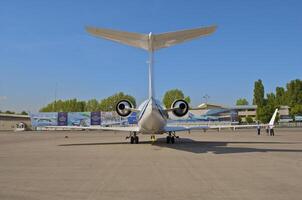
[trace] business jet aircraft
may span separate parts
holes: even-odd
[[[68,128],[95,129],[107,130],[124,131],[130,132],[130,136],[129,136],[131,143],[139,143],[138,133],[145,134],[150,134],[153,141],[155,141],[155,135],[167,133],[168,135],[166,139],[167,143],[174,143],[176,137],[175,132],[180,131],[188,131],[194,129],[216,129],[232,127],[234,128],[243,127],[258,126],[256,125],[211,126],[196,126],[192,127],[178,126],[168,126],[167,121],[169,111],[178,117],[182,117],[186,115],[189,110],[199,109],[201,108],[190,108],[188,104],[185,100],[180,99],[173,102],[171,108],[164,108],[159,101],[155,99],[153,82],[154,84],[153,75],[153,55],[155,51],[160,49],[165,48],[184,42],[194,39],[212,34],[216,30],[216,26],[206,27],[159,34],[142,34],[99,28],[87,27],[86,30],[92,35],[113,41],[142,49],[148,51],[149,55],[149,59],[148,63],[149,67],[149,98],[138,107],[140,108],[134,108],[130,101],[124,100],[119,101],[116,106],[116,111],[120,116],[125,117],[129,116],[133,112],[138,113],[138,122],[136,126],[120,127],[65,127]],[[269,124],[263,124],[259,125],[273,128],[275,119],[277,112],[277,108]]]

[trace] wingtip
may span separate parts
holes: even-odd
[[[217,30],[218,26],[218,25],[213,25],[209,27],[213,29],[213,33],[214,32]]]
[[[94,27],[87,25],[86,24],[85,29],[88,33],[90,30],[94,29]]]

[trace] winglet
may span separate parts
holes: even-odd
[[[278,112],[278,108],[277,108],[274,113],[268,125],[270,126],[268,127],[273,127],[275,122],[275,118],[276,118]]]

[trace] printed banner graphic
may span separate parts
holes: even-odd
[[[78,126],[87,127],[93,125],[112,126],[116,125],[117,126],[122,125],[133,124],[137,124],[137,117],[136,113],[132,113],[129,117],[124,118],[119,116],[116,112],[57,112],[46,112],[44,113],[31,113],[30,115],[33,128],[34,127],[57,126]]]
[[[58,124],[58,113],[54,112],[48,112],[46,113],[30,113],[31,122],[33,127],[53,126],[57,126]]]
[[[68,115],[68,126],[83,126],[85,127],[90,126],[90,112],[69,112]]]
[[[58,126],[67,126],[68,118],[68,113],[66,112],[59,112],[58,115]]]
[[[91,112],[91,120],[90,124],[93,125],[100,125],[101,123],[101,112]]]

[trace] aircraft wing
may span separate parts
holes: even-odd
[[[165,129],[166,132],[172,132],[185,131],[196,130],[200,129],[205,130],[209,129],[209,126],[190,126],[192,127],[186,126],[166,126]]]
[[[246,125],[212,125],[208,126],[208,129],[216,129],[231,128],[245,128],[258,127],[258,126],[262,127],[266,127],[269,125],[267,124],[248,124]]]
[[[211,109],[215,109],[219,108],[228,109],[228,107],[223,105],[219,105],[206,103],[201,104],[199,107],[189,107],[189,110],[202,110]],[[168,108],[164,109],[164,110],[168,112],[178,109],[179,108]]]
[[[139,130],[140,129],[136,126],[132,126],[116,127],[113,126],[113,127],[94,126],[85,127],[81,126],[46,126],[46,128],[61,128],[67,130],[97,130],[120,131],[125,131],[130,132],[134,131],[138,132]]]
[[[210,126],[205,125],[202,125],[198,126],[167,126],[165,129],[165,131],[170,132],[186,131],[195,130],[202,130],[217,129],[217,130],[229,128],[237,129],[238,128],[244,128],[259,127],[257,126],[259,125],[208,125]],[[259,126],[261,127],[266,127],[269,125],[267,124],[260,124]]]
[[[217,129],[230,128],[234,128],[232,129],[241,128],[248,128],[255,127],[255,128],[259,126],[260,127],[266,127],[273,128],[278,111],[278,109],[276,109],[269,123],[267,124],[263,124],[239,125],[208,125],[194,126],[166,126],[165,130],[168,132],[171,131],[181,131],[200,130]]]

